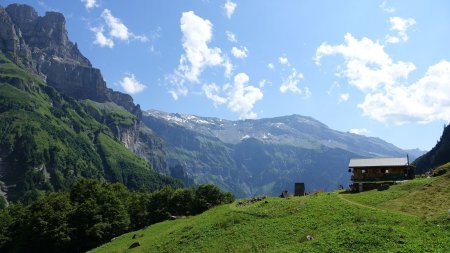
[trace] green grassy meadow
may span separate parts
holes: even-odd
[[[450,252],[450,197],[450,172],[438,177],[417,179],[395,185],[385,191],[371,191],[355,194],[346,194],[342,192],[320,193],[304,197],[278,198],[268,198],[262,201],[243,206],[234,203],[217,207],[197,216],[162,222],[152,225],[145,229],[120,236],[109,243],[91,251],[94,252]],[[139,242],[140,246],[132,249],[128,247],[135,242]],[[312,240],[307,239],[308,235],[313,236]]]

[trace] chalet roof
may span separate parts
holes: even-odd
[[[396,157],[392,158],[376,158],[356,159],[351,159],[349,163],[349,168],[364,167],[370,167],[391,166],[408,166],[408,158],[406,157]]]

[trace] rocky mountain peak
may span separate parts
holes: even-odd
[[[65,27],[66,22],[64,17],[61,13],[55,12],[46,12],[45,16],[42,17],[38,16],[37,12],[30,6],[21,4],[11,4],[6,9],[7,13],[16,27],[20,32],[19,36],[23,38],[32,51],[32,53],[38,53],[41,57],[44,52],[46,57],[52,57],[56,56],[60,59],[77,64],[91,67],[90,61],[80,53],[77,46],[70,42],[67,31]]]
[[[5,9],[0,6],[0,50],[10,58],[11,60],[19,65],[25,66],[32,70],[35,70],[35,64],[33,64],[31,57],[31,52],[25,42],[21,34],[20,30],[16,29],[16,28],[11,18]],[[28,20],[33,19],[33,12],[29,12],[28,16],[24,14],[24,20]],[[14,12],[15,10],[13,7],[12,9]]]
[[[48,12],[43,16],[39,16],[37,12],[30,6],[22,4],[11,4],[4,9],[0,6],[0,50],[15,63],[28,69],[43,78],[48,84],[64,94],[79,99],[90,99],[97,102],[113,102],[123,107],[140,118],[141,114],[139,106],[135,105],[131,96],[108,89],[99,69],[93,68],[89,60],[81,54],[77,46],[69,40],[68,33],[65,26],[66,22],[64,15],[57,12]]]
[[[68,46],[68,38],[67,31],[65,27],[65,20],[64,16],[60,13],[56,12],[47,12],[44,17],[40,18],[36,28],[35,33],[39,33],[43,36],[49,39],[47,43],[42,46],[51,46],[50,42],[60,46]]]
[[[32,23],[39,17],[37,13],[34,9],[33,7],[23,4],[12,4],[7,6],[6,10],[15,24],[19,25],[20,27],[24,27],[23,25],[29,24]]]

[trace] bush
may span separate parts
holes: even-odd
[[[230,193],[221,192],[215,185],[201,185],[196,188],[182,189],[175,189],[167,186],[158,191],[152,193],[131,191],[121,184],[102,183],[97,181],[84,179],[74,184],[69,193],[51,193],[38,198],[35,202],[27,206],[20,204],[13,204],[0,211],[0,252],[83,252],[107,242],[113,238],[131,230],[137,230],[154,223],[166,220],[172,215],[191,215],[200,213],[212,207],[225,203],[231,203],[235,197]]]
[[[223,193],[219,188],[214,185],[210,184],[206,184],[208,185],[202,185],[197,188],[195,192],[195,213],[200,213],[218,205],[231,202],[229,199],[230,197]]]

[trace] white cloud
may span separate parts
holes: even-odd
[[[400,38],[396,36],[388,35],[386,35],[386,39],[385,39],[387,43],[392,44],[396,44],[401,42]]]
[[[384,50],[383,46],[366,38],[359,40],[354,39],[350,33],[345,36],[346,44],[331,46],[325,43],[320,46],[316,53],[316,63],[320,64],[321,57],[334,54],[343,55],[345,62],[345,66],[339,74],[345,76],[350,83],[366,93],[364,101],[358,105],[364,115],[387,124],[402,124],[414,122],[425,123],[437,120],[450,121],[450,80],[450,62],[442,61],[430,67],[424,77],[409,86],[405,84],[409,74],[415,67],[413,63],[399,61],[395,63]]]
[[[259,86],[261,89],[265,87],[265,85],[269,83],[270,82],[265,79],[264,79],[259,82]]]
[[[247,57],[248,55],[248,49],[245,47],[241,47],[240,49],[236,47],[232,47],[232,48],[231,52],[234,57],[237,58],[242,59]]]
[[[186,79],[193,82],[197,82],[200,75],[206,66],[216,66],[222,64],[223,60],[220,48],[209,48],[208,45],[212,38],[212,24],[209,20],[203,19],[195,14],[192,10],[188,12],[183,12],[180,22],[181,23],[180,27],[183,34],[183,41],[182,45],[185,52],[181,57],[178,69]]]
[[[289,63],[288,58],[284,56],[280,56],[279,59],[279,63],[283,65],[289,65]]]
[[[388,0],[384,0],[380,5],[380,8],[384,11],[388,13],[392,13],[395,12],[395,8],[394,8],[390,6],[388,6],[387,1]]]
[[[244,73],[240,73],[234,76],[234,82],[232,85],[226,84],[221,88],[215,84],[211,84],[203,85],[203,90],[207,98],[213,101],[215,106],[223,104],[226,104],[231,111],[239,114],[241,119],[256,118],[257,114],[252,111],[255,103],[263,98],[263,93],[259,87],[248,85],[249,79],[248,75]]]
[[[341,87],[339,83],[335,81],[334,83],[333,81],[333,83],[327,91],[328,96],[329,95],[336,89],[340,89]]]
[[[316,64],[320,64],[321,58],[328,55],[341,55],[344,59],[344,65],[338,68],[338,75],[347,78],[348,82],[358,88],[365,94],[365,99],[357,106],[363,111],[363,115],[389,125],[398,125],[410,123],[429,123],[435,121],[450,121],[450,61],[443,60],[429,67],[424,76],[412,83],[408,83],[409,74],[416,68],[412,62],[394,61],[384,50],[384,46],[367,38],[357,40],[350,34],[345,34],[345,43],[333,46],[324,43],[316,50]],[[410,20],[406,22],[393,19],[393,30],[404,31],[415,22]],[[401,35],[400,39],[405,40]]]
[[[186,87],[179,87],[179,89],[174,90],[170,90],[169,92],[174,100],[178,100],[180,95],[185,96],[188,94],[188,91]]]
[[[353,128],[349,130],[349,132],[355,134],[362,135],[370,133],[370,131],[365,128]]]
[[[113,16],[110,10],[106,9],[102,12],[101,16],[105,22],[109,29],[109,35],[113,38],[114,38],[125,41],[132,39],[138,40],[142,42],[147,42],[149,39],[144,35],[136,35],[130,32],[128,28],[120,19]]]
[[[149,40],[149,38],[145,35],[136,35],[132,33],[131,34],[132,38],[141,42],[148,42]]]
[[[401,41],[406,42],[409,38],[406,32],[412,26],[416,24],[415,20],[411,18],[405,19],[403,19],[399,17],[390,17],[389,21],[390,21],[391,26],[390,30],[398,32],[396,36],[388,35],[386,37],[386,42],[389,43],[393,44],[398,43]]]
[[[348,93],[342,93],[340,94],[339,95],[339,100],[337,101],[342,102],[344,102],[348,101],[348,100],[350,96],[350,94]]]
[[[185,96],[189,93],[188,89],[185,85],[185,80],[181,75],[180,73],[176,72],[173,74],[169,75],[165,77],[165,79],[171,86],[169,92],[174,100],[178,100],[180,96]]]
[[[233,33],[230,31],[226,31],[227,39],[231,42],[237,43],[237,36]]]
[[[412,122],[427,123],[438,120],[450,121],[450,62],[444,60],[434,65],[429,67],[424,77],[423,77],[416,82],[410,85],[386,86],[384,90],[376,93],[367,94],[364,100],[358,107],[362,109],[365,116],[368,116],[378,121],[388,124],[395,124],[399,125]]]
[[[221,88],[217,85],[214,83],[210,84],[207,84],[203,85],[203,90],[207,98],[213,101],[215,106],[223,104],[227,102],[227,98],[223,97],[220,96]]]
[[[280,92],[285,93],[289,91],[293,93],[298,93],[296,94],[302,95],[306,98],[308,98],[312,95],[308,87],[301,88],[300,89],[299,84],[303,79],[304,78],[302,73],[297,71],[295,68],[292,68],[291,73],[288,77],[283,80],[280,86]]]
[[[225,69],[225,74],[224,72],[225,77],[229,78],[232,75],[234,67],[230,59],[226,56],[224,56],[224,61],[223,65]]]
[[[275,67],[273,63],[268,63],[267,66],[267,68],[273,70]]]
[[[346,77],[352,85],[364,91],[375,90],[384,85],[393,85],[403,79],[407,79],[410,72],[416,69],[414,63],[400,61],[394,62],[388,54],[384,50],[384,46],[377,41],[375,42],[365,37],[360,40],[355,39],[349,32],[344,37],[346,43],[334,46],[323,42],[320,47],[316,50],[315,62],[319,66],[322,57],[330,55],[341,55],[345,61],[345,66],[336,74]]]
[[[180,28],[183,34],[182,45],[184,52],[180,57],[179,64],[174,73],[166,77],[166,80],[171,84],[172,88],[169,92],[176,101],[181,96],[186,96],[190,90],[186,85],[186,81],[193,83],[200,83],[199,79],[205,68],[209,67],[220,66],[224,68],[224,73],[225,77],[230,77],[233,71],[234,67],[231,61],[227,55],[222,55],[222,51],[219,47],[210,48],[209,44],[213,36],[213,24],[208,20],[198,16],[193,11],[183,12],[180,21]]]
[[[234,84],[229,94],[228,107],[231,111],[236,112],[240,114],[240,118],[256,118],[257,114],[252,111],[255,103],[263,98],[263,93],[259,88],[250,85],[246,85],[249,81],[249,77],[244,73],[240,73],[235,76],[234,80]]]
[[[107,47],[112,48],[114,47],[114,43],[113,40],[105,36],[103,32],[103,28],[102,27],[99,27],[95,28],[91,28],[91,32],[92,30],[95,34],[95,38],[94,44],[98,44],[101,47]]]
[[[226,16],[230,19],[234,12],[237,6],[237,4],[229,0],[227,0],[227,1],[224,5],[225,13],[226,11]]]
[[[284,80],[280,86],[280,92],[284,93],[288,91],[290,91],[294,93],[301,94],[303,93],[302,89],[299,88],[298,85],[303,79],[304,78],[302,73],[301,72],[297,72],[295,68],[293,68],[292,71],[292,73]]]
[[[96,7],[100,6],[98,5],[96,0],[81,0],[81,3],[82,1],[85,5],[86,10],[87,9],[91,9],[95,7]]]
[[[392,24],[391,30],[395,30],[401,32],[405,32],[408,28],[412,26],[416,23],[414,19],[410,18],[406,19],[403,19],[399,17],[391,17],[390,20],[391,26]]]
[[[111,37],[116,38],[120,40],[128,40],[130,36],[130,34],[127,27],[123,24],[121,20],[117,18],[112,15],[110,10],[106,9],[102,12],[101,16],[104,20],[109,28],[110,29],[109,34]]]
[[[110,10],[104,9],[100,17],[103,19],[104,24],[97,27],[91,28],[91,31],[95,32],[96,39],[93,43],[100,45],[102,48],[106,46],[112,48],[114,45],[114,40],[127,41],[133,40],[137,40],[143,42],[147,42],[150,40],[144,35],[136,35],[129,31],[128,27],[123,23],[120,19],[113,16]],[[105,26],[109,29],[106,35],[104,29]]]
[[[120,82],[119,82],[121,86],[125,91],[126,92],[130,94],[134,94],[138,93],[142,91],[146,88],[146,86],[138,81],[135,76],[134,74],[126,74]]]
[[[187,96],[188,92],[188,89],[184,86],[180,85],[175,88],[170,90],[169,89],[169,94],[171,94],[171,95],[174,100],[178,100],[180,96]]]

